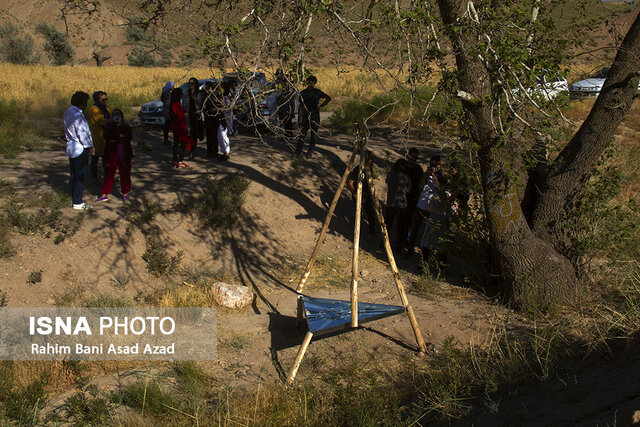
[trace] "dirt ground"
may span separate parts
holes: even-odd
[[[161,202],[165,212],[156,216],[152,224],[172,253],[183,252],[182,267],[206,266],[229,273],[236,283],[247,285],[257,294],[254,306],[242,311],[221,310],[219,314],[218,359],[208,368],[233,387],[252,389],[257,383],[278,383],[291,366],[304,334],[295,329],[297,273],[310,254],[351,149],[351,135],[332,135],[325,128],[313,159],[292,162],[290,146],[267,135],[264,142],[253,136],[240,135],[232,138],[231,158],[227,163],[205,158],[205,144],[201,142],[189,168],[171,169],[171,150],[163,144],[159,129],[137,127],[134,132],[134,161],[130,210],[142,210],[142,198]],[[110,201],[93,203],[101,188],[89,180],[85,188],[85,200],[95,208],[87,212],[78,232],[57,245],[43,234],[26,235],[10,233],[17,255],[0,260],[0,290],[7,294],[9,307],[54,306],[61,296],[83,291],[85,295],[125,295],[133,299],[165,286],[165,281],[148,274],[143,256],[146,237],[125,218],[117,181]],[[588,370],[571,385],[552,381],[499,403],[500,414],[476,420],[479,425],[535,424],[540,425],[596,425],[613,424],[617,408],[622,408],[618,420],[629,420],[631,409],[640,409],[640,365],[637,358],[630,363],[599,369],[597,375],[612,379],[605,394]],[[410,291],[409,297],[430,352],[436,351],[446,337],[453,336],[461,345],[482,345],[492,332],[495,324],[513,313],[482,295],[459,284],[459,271],[451,271],[439,286],[442,292],[427,298]],[[372,363],[392,365],[402,358],[417,358],[415,342],[407,317],[395,316],[370,323],[357,330],[314,339],[297,377],[302,379],[311,374],[312,363],[332,364],[337,360],[357,357]],[[198,193],[205,177],[219,177],[241,170],[251,181],[241,219],[231,228],[218,230],[203,228],[195,217],[182,212],[179,205]],[[327,236],[321,250],[322,269],[331,269],[339,279],[333,286],[315,284],[313,270],[305,291],[307,295],[348,300],[354,208],[350,199],[345,193],[339,202]],[[11,182],[19,194],[33,194],[53,188],[64,188],[68,180],[68,164],[61,141],[50,139],[43,151],[23,153],[16,162],[6,162],[0,169],[0,179]],[[401,303],[378,239],[363,232],[359,295],[360,301],[390,304]],[[400,144],[390,135],[371,138],[370,147],[380,166],[386,157],[397,158],[409,144],[421,147],[420,163],[424,166],[436,147],[425,147],[419,140]],[[402,278],[409,291],[417,280],[418,254],[397,259]],[[35,284],[26,283],[30,272],[42,269],[42,282]],[[117,283],[116,274],[127,273],[132,278],[123,290]],[[69,207],[63,210],[63,218],[73,220],[80,214]],[[377,179],[379,192],[386,193],[382,172]],[[71,391],[54,399],[52,405],[60,404]],[[116,379],[102,378],[93,381],[114,384]],[[598,389],[585,397],[585,387]],[[624,389],[616,387],[624,381]]]

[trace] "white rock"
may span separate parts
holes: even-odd
[[[224,307],[235,309],[240,309],[250,306],[253,300],[253,293],[248,287],[239,285],[229,284],[222,282],[215,282],[211,288],[211,292],[217,304]]]

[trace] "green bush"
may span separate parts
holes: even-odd
[[[36,31],[43,35],[46,41],[46,44],[44,48],[45,52],[49,55],[52,60],[54,65],[63,65],[71,63],[74,55],[74,51],[66,36],[57,30],[52,26],[41,22],[36,28]]]
[[[203,188],[194,203],[193,207],[197,215],[206,226],[217,227],[229,227],[236,221],[246,197],[246,192],[250,182],[242,172],[239,172],[220,179],[215,179],[207,178],[202,187]]]
[[[171,57],[171,52],[165,47],[158,48],[159,55],[154,54],[150,49],[139,46],[134,46],[130,53],[127,56],[129,66],[142,67],[165,67],[170,66],[172,62]]]
[[[423,88],[411,94],[401,89],[382,95],[377,95],[368,100],[352,99],[346,100],[339,109],[335,111],[330,118],[330,123],[339,130],[345,132],[353,131],[353,123],[361,124],[366,120],[368,124],[374,124],[388,119],[395,112],[401,117],[405,116],[416,122],[430,121],[441,124],[452,118],[458,117],[456,113],[461,109],[458,101],[452,101],[444,95],[431,88]]]
[[[5,226],[0,226],[0,258],[3,258],[12,256],[15,254],[15,250],[11,244],[9,236],[10,232],[9,228]]]
[[[39,60],[39,56],[33,56],[34,44],[33,38],[28,34],[26,34],[22,37],[19,36],[19,28],[10,22],[6,22],[3,26],[0,26],[0,57],[6,61],[15,64],[31,64],[35,63]]]
[[[182,252],[179,252],[173,257],[168,254],[166,249],[158,235],[154,233],[147,237],[146,250],[143,255],[143,259],[147,264],[147,270],[156,276],[171,275],[177,271],[182,256]]]
[[[167,387],[161,387],[157,380],[152,379],[146,382],[140,381],[132,384],[114,393],[112,397],[112,401],[118,404],[123,404],[136,409],[139,409],[142,413],[154,416],[158,416],[174,412],[170,408],[176,408],[178,405],[171,390]]]
[[[23,123],[26,113],[25,106],[20,104],[15,100],[9,101],[5,99],[0,99],[0,153],[3,157],[13,159],[19,154],[23,146],[29,145],[29,131]]]

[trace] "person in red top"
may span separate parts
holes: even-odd
[[[105,141],[104,155],[105,157],[105,177],[101,192],[101,196],[96,200],[97,202],[106,201],[111,193],[115,178],[116,169],[119,169],[121,190],[123,201],[129,201],[128,194],[131,188],[131,163],[133,156],[131,144],[132,134],[132,129],[124,120],[124,115],[121,110],[115,109],[112,113],[112,121],[108,122],[103,128],[103,134]]]
[[[170,118],[171,128],[174,136],[173,155],[173,166],[177,168],[180,167],[188,167],[187,163],[183,163],[185,151],[190,151],[193,144],[193,140],[189,136],[185,118],[185,114],[181,102],[183,95],[181,88],[175,88],[171,93]]]

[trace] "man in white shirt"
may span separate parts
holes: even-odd
[[[93,143],[88,122],[83,114],[83,110],[86,109],[89,97],[87,93],[79,91],[71,97],[71,107],[63,114],[63,120],[67,144],[66,151],[70,164],[70,177],[69,181],[72,200],[73,208],[77,210],[86,210],[92,207],[83,202],[83,188],[89,156],[93,153]]]

